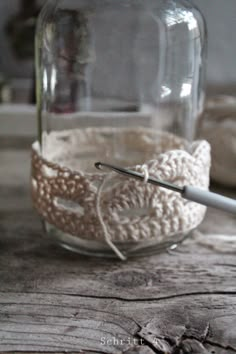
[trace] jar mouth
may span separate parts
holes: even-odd
[[[104,141],[109,137],[111,143],[116,136],[120,145],[122,140],[123,146],[138,146],[146,160],[142,161],[147,165],[150,175],[169,182],[175,183],[180,186],[193,185],[208,189],[209,184],[210,150],[209,144],[205,141],[196,141],[188,146],[188,151],[186,151],[186,141],[172,134],[164,132],[154,132],[147,128],[130,129],[120,128],[116,131],[109,128],[88,128],[62,132],[52,132],[47,137],[46,145],[47,159],[43,158],[39,151],[40,147],[38,143],[33,144],[32,163],[32,193],[34,205],[45,221],[72,236],[90,241],[102,241],[111,245],[130,242],[139,243],[145,241],[155,240],[161,243],[177,234],[185,234],[199,225],[204,217],[206,209],[204,206],[184,200],[179,194],[148,184],[112,173],[100,173],[96,170],[87,172],[81,168],[82,165],[77,153],[97,145],[99,150],[104,148]],[[139,166],[133,163],[133,169],[139,170]],[[76,161],[77,165],[72,169],[72,161]],[[93,157],[93,164],[97,158]]]

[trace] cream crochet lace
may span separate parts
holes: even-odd
[[[131,168],[140,172],[140,164],[145,164],[150,176],[156,177],[182,186],[187,184],[201,187],[207,189],[209,184],[210,152],[209,144],[205,141],[196,141],[190,144],[174,135],[164,132],[155,132],[150,129],[142,128],[138,129],[108,128],[87,128],[57,132],[53,132],[44,137],[42,155],[38,143],[33,144],[32,155],[32,192],[34,205],[44,220],[66,233],[83,239],[105,241],[104,232],[104,223],[111,242],[137,242],[145,240],[156,240],[161,242],[165,239],[181,233],[185,234],[200,224],[204,217],[206,208],[201,205],[185,200],[177,193],[113,173],[101,173],[94,168],[94,163],[99,160]],[[124,159],[126,151],[130,152],[128,161]],[[98,216],[98,210],[102,219]]]

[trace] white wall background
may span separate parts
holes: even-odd
[[[208,64],[207,73],[208,83],[211,85],[223,86],[227,85],[236,86],[236,0],[192,0],[193,3],[197,5],[204,15],[207,20],[209,41],[208,46]],[[4,72],[10,77],[23,77],[32,75],[32,67],[29,63],[21,64],[17,63],[11,54],[11,51],[5,38],[4,27],[6,21],[10,14],[17,11],[18,4],[18,0],[0,0],[0,71]]]
[[[226,84],[236,86],[236,0],[192,0],[192,2],[198,6],[206,18],[208,30],[208,64],[207,71],[208,81],[212,84],[216,84],[217,86]]]

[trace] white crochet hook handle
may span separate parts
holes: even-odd
[[[211,207],[215,208],[231,213],[236,214],[236,200],[211,192],[195,187],[189,186],[185,186],[183,189],[182,193],[182,197],[188,200]]]
[[[182,197],[186,199],[200,204],[218,209],[235,214],[236,214],[236,200],[205,190],[196,187],[188,186],[180,187],[171,183],[148,177],[146,180],[147,183],[150,183],[176,192],[181,193]],[[103,167],[107,168],[117,173],[130,177],[138,179],[144,181],[144,175],[135,171],[119,167],[104,163],[98,162],[94,164],[96,168],[100,169]]]

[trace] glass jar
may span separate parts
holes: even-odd
[[[208,152],[198,171],[191,174],[191,169],[203,160],[199,156],[200,147],[193,143],[196,123],[202,111],[204,98],[206,34],[203,18],[199,11],[185,0],[57,0],[48,2],[43,9],[38,21],[36,40],[38,139],[33,148],[32,179],[33,201],[44,221],[46,231],[55,237],[60,244],[69,249],[85,254],[124,257],[148,253],[174,245],[187,236],[202,220],[205,210],[203,206],[196,206],[199,216],[192,222],[185,222],[183,214],[189,213],[193,205],[179,200],[173,193],[139,182],[96,170],[93,163],[100,161],[140,170],[140,165],[146,164],[151,173],[180,184],[192,183],[208,188]],[[180,153],[176,163],[176,151]],[[190,168],[185,158],[192,164]]]

